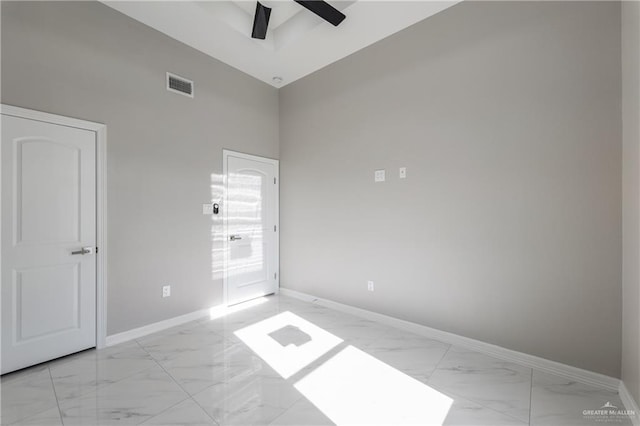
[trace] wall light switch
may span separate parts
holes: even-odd
[[[406,167],[401,167],[399,170],[399,178],[401,179],[405,179],[407,175],[407,171]]]
[[[375,182],[384,182],[385,180],[385,170],[383,169],[381,170],[376,170],[374,174],[374,178]]]
[[[212,215],[213,213],[213,204],[202,204],[202,214],[205,215]]]

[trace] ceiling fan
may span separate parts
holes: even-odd
[[[346,17],[345,15],[325,1],[319,0],[294,0],[294,1],[333,25],[338,26]],[[259,2],[256,2],[256,8],[254,18],[252,34],[252,38],[261,39],[265,40],[269,21],[272,8],[263,5]]]

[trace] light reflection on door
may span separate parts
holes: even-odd
[[[226,206],[228,249],[226,257],[225,271],[227,279],[227,303],[232,304],[273,293],[276,289],[277,251],[275,225],[277,221],[277,190],[275,182],[277,166],[273,164],[273,160],[246,158],[229,155],[227,159]]]
[[[229,173],[229,196],[227,201],[228,215],[228,235],[241,237],[231,244],[229,260],[227,270],[230,277],[238,278],[237,285],[241,287],[266,279],[266,271],[264,243],[264,229],[266,225],[264,202],[262,195],[265,191],[265,176],[261,172],[253,170],[242,170],[237,173]]]

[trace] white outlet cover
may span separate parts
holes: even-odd
[[[213,215],[213,204],[209,203],[210,204],[202,204],[202,214],[205,215]]]
[[[162,297],[169,297],[171,294],[171,290],[170,286],[167,285],[162,287]]]
[[[367,283],[367,287],[368,291],[374,291],[374,282],[372,281],[368,281]]]
[[[405,179],[407,175],[407,168],[405,167],[401,167],[399,170],[399,178],[401,179]]]
[[[376,170],[374,174],[374,181],[377,182],[384,182],[385,180],[385,170],[383,169],[379,170]]]

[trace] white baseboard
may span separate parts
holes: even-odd
[[[532,368],[564,377],[579,382],[606,388],[606,389],[618,391],[621,383],[619,379],[527,354],[451,333],[435,329],[415,323],[329,300],[321,298],[281,287],[280,294],[319,304],[328,307],[412,332],[435,340],[484,353],[504,360],[514,362]]]
[[[199,319],[209,315],[211,310],[210,308],[196,311],[183,315],[158,322],[112,335],[106,337],[106,346],[111,346],[138,338],[160,331]]]
[[[620,380],[619,395],[626,409],[632,411],[636,414],[630,418],[634,426],[640,426],[640,408],[635,400],[628,390],[626,386],[623,381]]]

